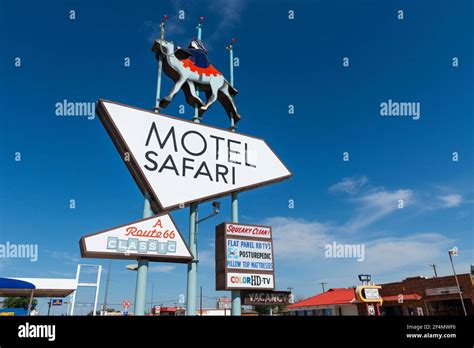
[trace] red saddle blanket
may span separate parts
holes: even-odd
[[[214,76],[223,75],[217,69],[216,70],[212,64],[210,64],[207,68],[203,68],[196,66],[189,58],[181,61],[183,63],[184,67],[189,68],[191,71],[196,72],[200,75]]]

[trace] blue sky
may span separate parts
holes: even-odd
[[[428,264],[437,263],[439,275],[450,274],[447,248],[457,245],[461,255],[455,259],[458,273],[467,273],[473,258],[473,51],[472,28],[473,3],[469,0],[445,1],[166,1],[144,1],[131,4],[127,1],[50,1],[46,3],[0,0],[0,31],[3,43],[0,68],[1,133],[0,140],[0,242],[39,244],[39,261],[0,259],[1,276],[44,277],[74,277],[77,262],[107,265],[107,260],[80,259],[78,243],[80,236],[140,219],[144,200],[97,117],[56,117],[54,104],[64,101],[91,102],[104,98],[144,108],[154,107],[157,64],[150,49],[163,14],[170,15],[166,36],[184,47],[194,35],[198,16],[205,16],[203,38],[214,66],[228,75],[228,56],[225,45],[236,36],[235,53],[241,65],[235,69],[236,102],[242,116],[238,131],[264,138],[295,175],[288,181],[240,194],[240,222],[273,224],[274,229],[277,289],[292,287],[297,296],[310,296],[320,291],[319,281],[328,282],[327,288],[356,285],[358,273],[369,273],[377,283],[400,280],[408,276],[433,275]],[[214,290],[214,226],[230,218],[228,197],[222,199],[222,214],[200,225],[199,246],[200,263],[198,285],[203,285],[206,306],[214,306],[214,297],[230,294]],[[171,305],[186,291],[186,265],[153,263],[148,282],[154,285],[154,302]],[[124,268],[130,261],[113,261],[109,302],[117,303],[134,297],[135,275]],[[421,103],[421,119],[379,116],[380,103],[390,100]],[[324,258],[324,245],[334,242],[365,245],[365,260]],[[204,122],[221,127],[229,126],[223,110],[217,103],[206,113]],[[165,112],[190,119],[194,111],[186,105],[186,115],[179,115],[178,106],[185,103],[181,92]],[[188,209],[172,213],[185,237],[188,233]],[[91,295],[85,291],[80,294],[81,301],[90,303]],[[171,82],[165,77],[162,88],[165,93],[171,88]],[[200,206],[201,215],[212,210],[209,203]],[[76,10],[76,20],[69,20],[69,10]],[[288,10],[295,10],[295,20],[288,20]],[[459,57],[459,67],[452,67],[452,57]],[[349,152],[349,163],[341,160],[344,151]],[[177,19],[178,11],[185,10],[185,20]],[[452,152],[459,152],[459,161],[452,162]],[[404,10],[404,20],[396,18],[399,9]],[[124,67],[124,57],[131,59],[131,67]],[[69,209],[70,198],[76,201],[76,209]],[[404,200],[404,209],[397,208],[398,199]],[[344,56],[349,58],[349,67],[342,66]],[[21,67],[14,67],[16,57],[21,58]],[[295,114],[288,114],[289,104],[294,105]],[[21,162],[15,161],[15,152],[21,152]],[[288,200],[294,200],[295,209],[288,208]],[[43,299],[39,309],[46,309]]]

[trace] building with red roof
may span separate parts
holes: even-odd
[[[336,316],[349,315],[357,316],[358,314],[357,302],[354,288],[333,288],[325,292],[298,302],[288,306],[286,311],[287,315],[306,316]]]
[[[434,316],[453,315],[464,315],[462,302],[468,315],[474,315],[474,267],[470,273],[457,275],[461,291],[460,295],[454,275],[429,278],[420,276],[416,277],[409,277],[399,282],[381,284],[380,295],[383,301],[380,307],[380,316],[417,316],[430,315]],[[310,316],[368,315],[365,303],[357,301],[355,288],[333,288],[325,292],[287,306],[286,315]]]

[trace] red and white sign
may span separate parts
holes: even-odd
[[[191,253],[182,236],[170,215],[166,214],[161,214],[107,230],[93,234],[83,236],[80,241],[81,253],[82,257],[101,258],[136,259],[142,257],[152,261],[177,262],[185,263],[192,259]]]
[[[128,300],[124,300],[122,304],[123,308],[129,308],[130,306],[130,301]]]
[[[260,289],[261,290],[273,290],[275,286],[274,273],[274,264],[272,234],[271,227],[267,226],[224,222],[216,227],[216,290],[231,290],[235,289],[248,290]]]
[[[241,236],[252,237],[265,238],[272,239],[271,228],[272,227],[242,224],[238,224],[228,223],[226,226],[226,234],[233,236]]]

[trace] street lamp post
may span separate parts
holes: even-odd
[[[461,290],[457,276],[454,266],[452,256],[457,256],[458,254],[458,248],[456,247],[451,248],[453,249],[448,250],[448,252],[451,264],[458,289],[459,294],[463,310],[465,316],[467,316],[467,313],[463,299]]]

